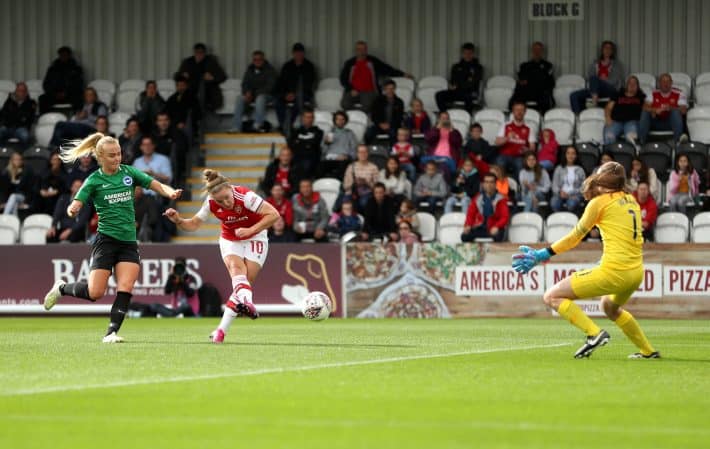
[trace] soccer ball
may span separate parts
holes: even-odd
[[[303,300],[302,307],[302,314],[308,319],[314,321],[320,321],[328,318],[332,310],[332,300],[324,293],[316,291],[312,291],[307,294]]]

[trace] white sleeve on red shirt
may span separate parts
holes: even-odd
[[[210,212],[209,198],[206,198],[198,212],[194,215],[204,222],[208,220]]]
[[[505,134],[507,123],[503,123],[501,127],[500,127],[496,136],[497,137],[505,137]]]
[[[651,94],[646,96],[645,101],[645,103],[649,104],[653,104],[654,100],[653,92],[651,92]]]
[[[533,143],[533,144],[537,142],[537,137],[535,131],[534,133],[531,127],[530,130],[528,140],[529,143]]]
[[[679,95],[678,102],[678,106],[686,106],[687,108],[688,104],[687,99],[684,93],[680,92]]]
[[[264,200],[257,194],[249,189],[244,195],[244,200],[243,200],[245,207],[249,210],[256,213],[261,206]]]

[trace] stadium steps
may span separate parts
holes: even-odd
[[[200,208],[204,198],[202,177],[203,169],[208,168],[216,169],[229,178],[232,183],[240,185],[256,190],[259,182],[270,160],[272,145],[279,146],[286,143],[282,135],[273,133],[257,134],[207,133],[201,147],[204,157],[204,167],[193,167],[187,182],[187,187],[192,195],[192,201],[179,201],[176,208],[184,218],[192,217]],[[178,236],[172,240],[178,243],[194,243],[215,242],[219,234],[219,223],[213,216],[197,232],[189,232],[178,230]]]

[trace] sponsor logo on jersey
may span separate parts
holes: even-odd
[[[122,182],[123,180],[123,184],[127,186],[131,186],[133,184],[133,180],[132,177],[128,176],[124,176]]]

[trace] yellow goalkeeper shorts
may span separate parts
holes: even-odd
[[[613,302],[622,307],[636,291],[643,280],[644,272],[643,266],[629,270],[624,271],[605,269],[600,266],[594,268],[581,270],[572,274],[571,281],[571,287],[578,299],[598,297],[608,295]]]

